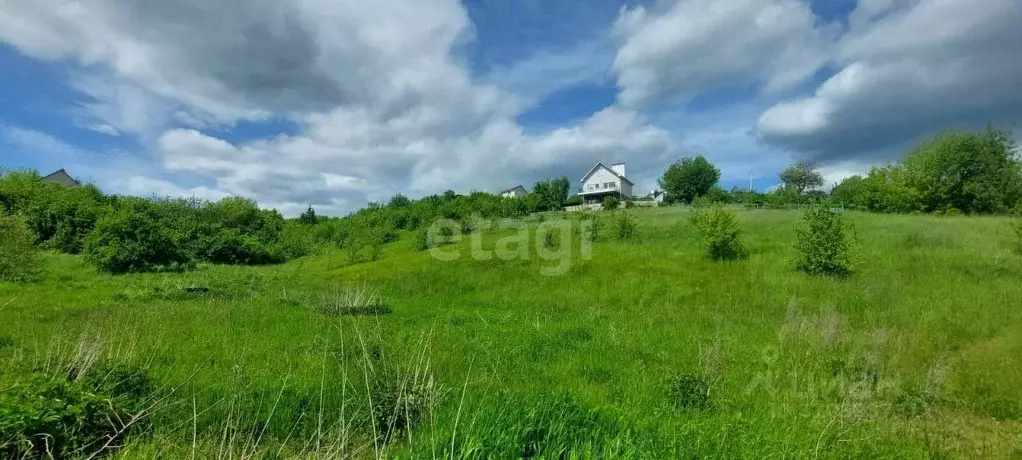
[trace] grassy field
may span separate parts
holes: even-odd
[[[750,255],[745,261],[709,262],[683,207],[629,210],[638,222],[638,235],[624,242],[609,237],[594,244],[590,261],[574,256],[563,276],[543,276],[540,269],[556,263],[538,258],[534,246],[528,259],[479,261],[468,256],[469,239],[458,243],[466,252],[459,260],[441,261],[415,249],[411,232],[386,247],[379,261],[349,265],[340,249],[277,266],[255,268],[206,266],[184,274],[99,275],[75,256],[46,255],[45,280],[28,285],[0,284],[0,382],[15,382],[25,369],[63,370],[89,363],[119,363],[146,371],[158,389],[145,432],[132,437],[117,455],[127,458],[595,458],[1022,458],[1022,258],[1014,252],[1015,237],[1006,218],[872,215],[848,212],[859,242],[856,271],[848,278],[808,277],[791,268],[798,211],[741,210]],[[388,311],[336,313],[354,295],[378,295]],[[483,247],[492,247],[505,232],[486,232]],[[183,287],[208,286],[209,292],[185,292]]]

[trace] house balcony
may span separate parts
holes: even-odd
[[[619,187],[615,184],[608,184],[610,185],[583,187],[585,188],[579,188],[577,192],[580,195],[599,195],[619,192]]]

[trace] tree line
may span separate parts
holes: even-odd
[[[566,177],[539,181],[526,197],[506,198],[490,193],[478,192],[462,195],[450,190],[416,200],[397,194],[386,203],[369,202],[367,206],[344,217],[320,217],[311,206],[296,219],[287,219],[275,210],[262,210],[253,199],[229,197],[216,201],[186,198],[120,196],[105,194],[93,184],[71,188],[42,182],[37,170],[0,171],[0,226],[20,235],[7,241],[68,254],[80,254],[101,271],[115,273],[189,270],[199,263],[254,265],[281,263],[326,248],[342,248],[351,262],[376,260],[384,244],[397,240],[402,230],[423,231],[437,219],[451,219],[470,229],[475,218],[518,218],[537,211],[560,210],[568,198],[570,183]],[[13,253],[29,254],[13,245],[3,248],[8,260],[13,260]]]
[[[779,173],[780,186],[767,194],[735,187],[728,191],[719,187],[720,171],[702,156],[682,159],[670,165],[658,181],[668,203],[705,201],[720,203],[736,203],[769,207],[818,202],[825,202],[865,211],[885,213],[935,213],[1000,214],[1022,211],[1022,162],[1011,132],[988,127],[984,132],[944,132],[917,146],[897,162],[873,166],[867,175],[854,175],[843,180],[828,193],[820,188],[825,185],[823,176],[812,162],[799,161]]]

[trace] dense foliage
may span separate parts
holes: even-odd
[[[850,207],[869,211],[897,213],[918,212],[986,214],[1009,212],[1022,201],[1022,166],[1017,148],[1010,133],[989,128],[985,132],[973,133],[950,132],[939,135],[910,152],[902,162],[872,168],[866,177],[854,176],[846,179],[832,190],[834,199]]]
[[[142,413],[146,399],[153,389],[145,374],[115,367],[88,373],[80,377],[73,375],[65,376],[34,372],[17,377],[0,395],[0,458],[90,458],[120,445],[124,439],[139,427],[135,416]]]
[[[667,201],[690,203],[697,197],[706,195],[720,179],[720,171],[701,155],[693,158],[685,158],[670,165],[659,180],[659,185],[667,194]]]
[[[384,245],[397,240],[402,230],[417,231],[442,218],[462,223],[462,231],[474,231],[477,218],[518,218],[537,211],[561,209],[568,196],[570,184],[566,177],[537,183],[534,192],[520,198],[506,198],[483,192],[460,195],[451,190],[414,201],[398,193],[386,205],[373,203],[343,218],[329,218],[317,215],[312,205],[296,219],[286,219],[276,211],[260,209],[254,200],[231,196],[214,202],[195,199],[142,198],[105,195],[92,185],[70,188],[44,183],[35,171],[14,171],[0,175],[0,211],[18,215],[22,225],[26,225],[29,244],[73,254],[83,252],[87,260],[101,270],[112,273],[179,270],[201,263],[254,265],[278,263],[304,256],[320,247],[342,248],[352,263],[378,259]],[[11,239],[12,248],[23,241]],[[428,247],[430,242],[416,246]]]
[[[568,199],[570,187],[570,180],[566,177],[561,177],[556,179],[539,181],[534,186],[532,194],[535,195],[536,203],[534,210],[539,211],[560,211]]]
[[[142,199],[125,199],[116,209],[99,220],[94,230],[87,239],[85,246],[85,258],[103,272],[120,273],[144,271],[178,270],[186,267],[191,260],[182,245],[183,241],[176,238],[159,206],[154,202]]]
[[[0,281],[7,281],[20,282],[32,279],[39,272],[39,262],[36,249],[33,245],[33,235],[22,217],[17,216],[0,214],[0,266]]]

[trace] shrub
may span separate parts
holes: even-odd
[[[350,235],[345,242],[344,247],[347,257],[349,263],[353,264],[365,261],[374,261],[378,260],[382,253],[382,247],[385,242],[387,232],[383,229],[363,224],[355,227]]]
[[[106,444],[118,446],[139,424],[129,425],[129,420],[144,410],[144,401],[153,390],[145,374],[116,367],[105,371],[88,374],[80,379],[34,372],[19,378],[17,382],[0,394],[0,436],[4,441],[0,446],[0,458],[53,458],[84,457],[101,451]]]
[[[0,267],[0,280],[16,282],[28,281],[36,276],[40,270],[40,265],[37,250],[33,245],[34,236],[23,218],[11,215],[0,215]]]
[[[625,212],[621,212],[616,217],[614,221],[614,233],[619,240],[624,240],[633,238],[635,235],[637,226],[631,215]]]
[[[613,210],[619,208],[620,202],[618,198],[612,195],[611,195],[604,198],[602,204],[602,208],[606,210]]]
[[[747,249],[741,237],[743,229],[734,212],[727,208],[718,205],[694,209],[692,214],[691,221],[703,238],[707,247],[707,256],[712,260],[732,260],[747,257]]]
[[[424,227],[420,227],[416,232],[416,240],[415,249],[419,251],[424,251],[430,249],[431,247],[428,228]]]
[[[797,237],[797,252],[795,264],[797,269],[812,275],[846,275],[852,271],[852,238],[851,231],[844,223],[841,215],[821,206],[816,206],[807,210],[796,231]]]
[[[269,250],[272,260],[276,262],[280,262],[297,259],[313,253],[315,246],[315,239],[312,233],[305,226],[292,222],[287,224],[278,236],[277,240],[269,245]]]
[[[204,238],[199,244],[200,248],[196,256],[201,259],[215,264],[258,265],[271,263],[276,261],[266,246],[253,236],[242,235],[239,230],[231,228],[225,228]]]
[[[145,200],[133,199],[98,221],[96,227],[86,240],[85,251],[85,259],[102,271],[112,273],[179,270],[187,267],[192,262],[180,243],[171,237],[167,228],[160,224],[153,205]]]

